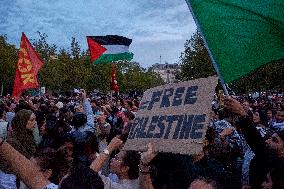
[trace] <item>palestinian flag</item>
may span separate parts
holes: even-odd
[[[198,25],[204,36],[214,59],[218,65],[220,73],[226,83],[236,80],[245,75],[252,72],[263,65],[284,58],[284,0],[245,0],[186,0],[190,9],[193,14]]]
[[[132,60],[133,58],[133,53],[129,53],[129,47],[133,39],[129,39],[125,37],[116,35],[107,35],[105,36],[87,36],[87,40],[90,52],[91,59],[94,64],[108,63],[120,60]]]

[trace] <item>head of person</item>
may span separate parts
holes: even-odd
[[[127,102],[126,100],[125,107],[127,110],[131,110],[133,106],[133,105],[132,101],[128,100]]]
[[[250,101],[250,105],[254,110],[258,105],[258,101],[253,99],[251,100]]]
[[[124,112],[125,116],[124,115],[123,120],[124,122],[128,122],[135,119],[135,115],[130,111],[126,111]]]
[[[267,175],[267,177],[266,179],[262,184],[263,189],[280,189],[284,188],[284,168],[283,163],[280,164],[275,167],[276,168],[271,169]]]
[[[120,98],[119,101],[119,105],[121,106],[125,106],[125,104],[124,99]]]
[[[85,125],[87,122],[87,118],[86,114],[85,114],[81,112],[76,112],[73,117],[72,120],[71,125],[75,127],[76,129],[81,127]]]
[[[53,163],[54,167],[53,168],[51,178],[50,176],[50,181],[56,184],[58,184],[62,179],[69,171],[72,165],[73,159],[73,149],[74,147],[72,142],[67,139],[64,144],[59,147],[55,153],[55,155]]]
[[[137,112],[138,110],[137,106],[133,106],[132,109],[133,112]]]
[[[140,155],[138,152],[134,151],[120,151],[115,157],[111,159],[110,168],[111,172],[115,173],[120,179],[132,179],[130,180],[137,179],[139,176],[139,171]]]
[[[8,142],[16,149],[22,153],[25,157],[30,158],[33,156],[36,151],[36,144],[35,139],[33,133],[33,131],[36,126],[36,119],[35,115],[32,111],[23,109],[17,112],[11,124],[12,126],[12,133],[11,137],[8,138]]]
[[[23,109],[23,110],[18,111],[15,116],[12,122],[13,133],[14,132],[19,133],[24,131],[26,130],[33,131],[36,126],[36,117],[34,113],[30,110]]]
[[[253,123],[256,124],[265,124],[265,117],[262,112],[258,110],[254,110],[253,113]]]
[[[281,158],[282,160],[284,157],[284,131],[276,133],[274,133],[270,138],[265,141],[267,147],[268,153],[271,157],[270,156],[270,160],[277,159]]]
[[[93,107],[97,107],[97,103],[98,104],[96,99],[92,99],[91,102],[91,106]]]
[[[90,164],[95,158],[96,157],[96,153],[99,153],[99,142],[97,136],[91,132],[86,132],[88,133],[85,139],[85,141],[83,145],[82,144],[83,148],[83,152],[84,154],[88,159]]]
[[[47,131],[46,130],[46,120],[45,116],[37,116],[37,119],[36,119],[39,129],[40,135],[45,135]]]
[[[79,165],[78,165],[71,169],[71,170],[69,174],[64,177],[61,181],[59,185],[59,189],[104,189],[104,184],[101,178],[98,173],[97,173],[88,167],[87,166]]]
[[[54,149],[50,148],[46,148],[38,151],[35,156],[31,158],[31,161],[35,163],[40,169],[40,172],[48,179],[50,179],[52,172],[54,168],[55,156],[56,151]]]
[[[277,111],[275,118],[278,123],[284,122],[284,110],[281,110]]]
[[[271,109],[268,109],[266,112],[266,117],[268,120],[273,118],[273,113]]]
[[[201,178],[197,179],[195,179],[190,185],[188,189],[217,189],[217,185],[215,181],[207,179]]]
[[[77,112],[84,113],[84,108],[82,104],[78,104],[76,105],[75,105],[74,109],[77,114]]]

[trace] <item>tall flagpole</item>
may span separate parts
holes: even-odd
[[[224,90],[224,94],[227,95],[228,95],[228,91],[224,81],[221,75],[217,64],[210,49],[209,48],[208,44],[205,37],[203,33],[196,17],[194,13],[190,3],[189,0],[185,0],[189,8],[195,22],[199,31],[204,42],[206,48],[208,52],[213,65],[215,70],[216,71],[222,86]]]

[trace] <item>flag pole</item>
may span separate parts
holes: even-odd
[[[200,33],[203,40],[206,48],[208,52],[214,68],[218,76],[221,83],[222,87],[224,90],[224,94],[227,95],[229,94],[225,83],[222,77],[217,64],[210,49],[209,48],[208,44],[205,37],[203,33],[196,17],[191,6],[190,2],[187,0],[185,0],[193,17],[194,20]]]
[[[3,82],[1,82],[1,94],[0,95],[3,96],[3,91],[4,89]]]

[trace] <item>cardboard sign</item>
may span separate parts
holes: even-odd
[[[131,126],[130,132],[126,143],[123,149],[127,150],[144,151],[148,143],[152,142],[159,152],[168,152],[184,154],[197,154],[202,151],[203,141],[207,128],[208,120],[208,116],[211,110],[211,104],[217,83],[217,77],[209,77],[200,79],[160,86],[147,90],[144,94],[141,107],[136,116]]]

